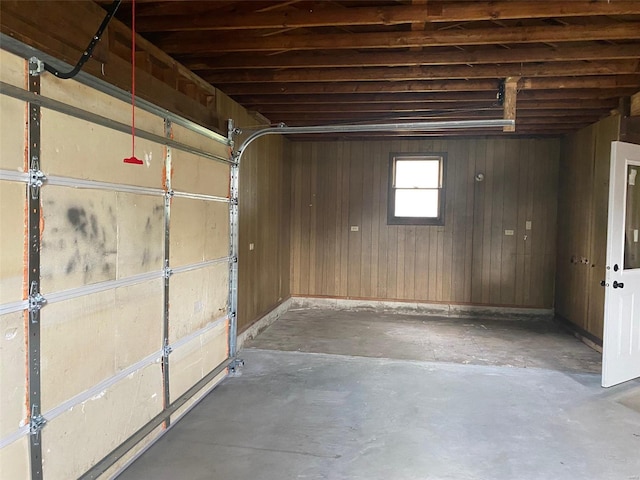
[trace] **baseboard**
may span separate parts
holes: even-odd
[[[395,301],[320,297],[310,297],[294,296],[292,300],[291,308],[319,308],[385,311],[397,313],[421,315],[433,315],[453,317],[506,317],[513,318],[522,317],[526,318],[537,317],[553,317],[554,313],[553,309],[509,307],[486,305],[457,304]]]
[[[555,321],[581,341],[601,354],[603,350],[603,345],[602,340],[560,315],[555,314]]]
[[[260,318],[244,331],[237,336],[237,349],[241,350],[246,342],[254,338],[278,319],[291,308],[292,299],[290,296]]]

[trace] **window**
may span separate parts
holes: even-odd
[[[427,225],[444,225],[444,215],[445,193],[444,186],[445,180],[446,154],[440,153],[436,154],[392,154],[390,161],[388,211],[388,224]]]

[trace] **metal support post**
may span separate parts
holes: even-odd
[[[240,166],[233,150],[233,136],[240,132],[234,128],[232,120],[228,120],[228,138],[232,148],[232,158],[233,162],[230,168],[230,255],[229,278],[229,356],[232,360],[229,366],[230,373],[237,373],[238,368],[243,364],[242,360],[236,359],[237,351],[237,319],[238,297],[238,246],[239,224],[239,207],[238,203],[239,191],[239,170]]]
[[[171,352],[169,345],[169,315],[170,301],[169,297],[170,289],[170,278],[172,274],[170,266],[170,218],[171,202],[173,195],[173,191],[171,187],[172,155],[171,147],[167,145],[165,148],[165,185],[163,185],[165,190],[164,213],[164,295],[163,322],[163,354],[162,361],[163,383],[163,406],[165,410],[171,404],[170,393],[170,373],[169,375],[170,363],[169,356]],[[172,136],[172,121],[166,118],[164,130],[165,136],[170,139]],[[170,415],[165,420],[165,426],[167,429],[170,425]]]
[[[29,296],[28,347],[28,385],[30,440],[30,454],[31,476],[32,480],[39,480],[43,479],[42,464],[42,438],[41,431],[47,422],[41,413],[40,331],[41,309],[45,301],[40,292],[40,253],[41,189],[44,176],[40,170],[41,118],[40,106],[30,102],[28,106],[28,157],[30,177],[27,196],[28,206],[28,274]],[[34,57],[29,60],[29,92],[40,95],[40,82],[41,62]]]

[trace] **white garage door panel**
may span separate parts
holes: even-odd
[[[105,127],[49,110],[42,109],[42,169],[46,174],[112,183],[157,188],[162,188],[162,178],[164,167],[164,146],[140,138],[136,140],[136,157],[144,161],[144,165],[123,164],[123,159],[131,156],[131,136]]]
[[[65,290],[99,282],[115,280],[117,269],[117,208],[116,193],[111,191],[79,189],[55,186],[48,186],[42,190],[42,211],[44,220],[43,224],[41,250],[41,289],[46,294]]]
[[[163,280],[159,278],[151,281],[50,304],[43,308],[41,314],[42,394],[43,410],[49,410],[116,374],[120,371],[160,349],[162,341]]]
[[[22,172],[26,171],[25,167],[26,159],[25,151],[26,143],[25,127],[26,117],[26,103],[3,95],[0,98],[0,144],[1,148],[0,157],[0,168],[9,170]]]
[[[73,88],[69,88],[69,80],[61,80],[52,75],[44,75],[41,79],[41,95],[104,117],[130,126],[132,118],[131,104],[118,99],[77,82],[73,82]],[[157,135],[164,136],[164,119],[136,107],[136,128]]]
[[[0,81],[25,89],[27,88],[27,64],[26,60],[3,50],[0,50],[0,64],[3,66],[0,69]]]
[[[172,162],[175,167],[172,178],[172,188],[177,191],[210,195],[229,198],[229,180],[230,168],[228,164],[214,161],[175,149],[172,152]]]
[[[14,433],[24,422],[27,416],[26,405],[26,398],[27,390],[25,374],[27,358],[25,350],[25,343],[24,324],[25,320],[23,311],[13,313],[0,316],[0,413],[0,439]]]
[[[224,321],[186,344],[174,349],[170,357],[170,397],[172,402],[210,372],[227,358],[227,339],[228,321]]]
[[[227,314],[228,298],[228,278],[229,270],[228,263],[225,262],[208,267],[172,275],[169,293],[170,310],[169,315],[169,342],[173,343],[182,338]]]
[[[129,376],[112,386],[98,393],[94,397],[71,409],[50,421],[42,431],[43,453],[43,470],[45,479],[70,479],[78,477],[161,411],[163,406],[161,365],[157,363],[148,366]]]
[[[25,265],[24,261],[26,220],[25,216],[26,198],[26,185],[14,182],[0,181],[0,249],[2,256],[0,263],[0,303],[8,303],[22,300],[26,297],[25,292]]]
[[[26,479],[30,478],[29,448],[28,437],[24,436],[4,448],[0,449],[0,478],[5,479]]]
[[[172,202],[171,208],[170,247],[170,263],[173,267],[193,264],[229,256],[229,228],[228,203],[175,197]]]
[[[229,146],[213,139],[209,136],[201,134],[175,123],[172,126],[172,134],[175,141],[185,144],[202,151],[227,159],[230,157],[230,153]]]

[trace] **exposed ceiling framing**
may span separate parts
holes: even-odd
[[[273,122],[294,126],[327,123],[376,122],[502,118],[504,107],[496,96],[506,78],[517,78],[516,134],[557,134],[573,131],[595,121],[617,108],[621,99],[640,90],[640,0],[513,0],[499,1],[441,0],[213,1],[137,0],[137,29],[141,35],[189,69],[249,109],[258,112]],[[130,11],[125,2],[117,15],[124,23],[131,24]],[[106,7],[111,1],[97,2]]]

